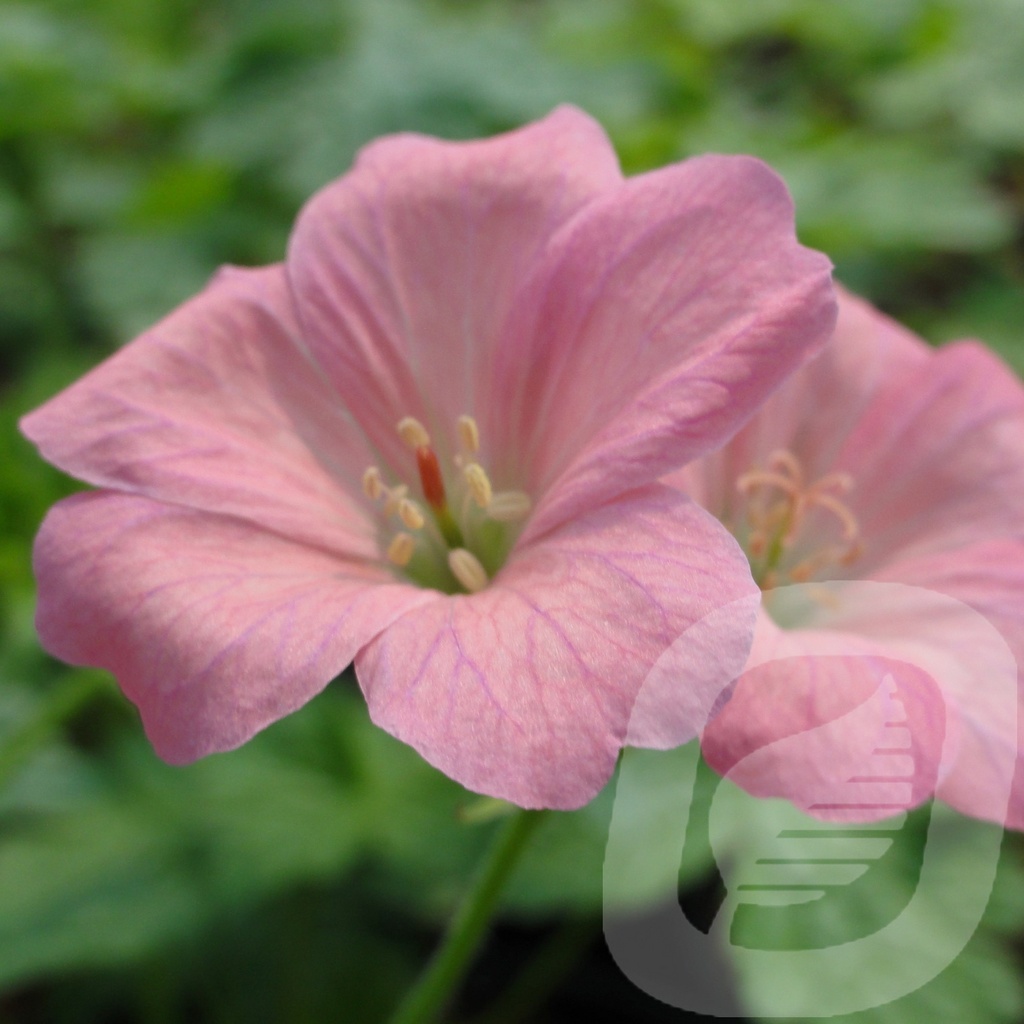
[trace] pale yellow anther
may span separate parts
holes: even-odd
[[[768,466],[770,470],[781,470],[788,474],[798,485],[802,485],[803,473],[801,463],[793,453],[785,449],[780,449],[773,452],[768,459]]]
[[[399,532],[392,539],[387,550],[387,558],[393,564],[399,567],[405,567],[411,561],[415,548],[415,539],[411,534],[404,532]]]
[[[499,522],[520,522],[528,516],[532,507],[532,502],[528,495],[519,491],[503,491],[493,494],[490,502],[487,506],[488,517]]]
[[[492,489],[490,481],[484,469],[478,463],[470,463],[463,468],[463,475],[472,498],[480,508],[487,509],[492,501]]]
[[[815,492],[829,489],[833,489],[837,490],[841,493],[846,493],[853,489],[854,483],[852,475],[846,472],[837,471],[827,474],[816,481],[810,489]]]
[[[400,507],[402,502],[408,493],[408,487],[403,484],[390,488],[384,488],[385,497],[384,510],[385,516],[390,516],[398,513]]]
[[[430,446],[430,437],[422,423],[413,417],[404,417],[397,425],[397,431],[405,443],[414,449]]]
[[[773,486],[789,494],[796,495],[800,489],[791,478],[780,473],[762,470],[754,470],[741,474],[736,481],[736,486],[739,491],[744,494],[763,486]]]
[[[399,517],[404,525],[411,530],[419,530],[424,526],[425,518],[423,513],[418,505],[410,499],[404,498],[399,502],[397,512]]]
[[[810,502],[831,511],[840,522],[843,532],[843,539],[848,542],[852,542],[858,537],[859,527],[856,517],[842,501],[828,494],[813,494]]]
[[[478,559],[470,552],[462,547],[450,551],[448,555],[448,564],[454,576],[464,589],[470,593],[475,593],[484,589],[489,582],[485,569]]]
[[[372,500],[377,500],[384,492],[384,487],[379,469],[374,466],[370,466],[365,471],[362,478],[362,487],[365,495]]]
[[[460,442],[464,450],[470,454],[475,454],[479,451],[480,445],[479,431],[478,426],[474,418],[468,415],[460,415],[457,421],[457,429]]]
[[[819,573],[838,565],[848,566],[863,554],[858,519],[842,497],[855,488],[855,481],[849,473],[839,471],[828,473],[809,483],[800,460],[791,452],[781,449],[770,454],[766,469],[757,469],[741,474],[736,481],[737,490],[749,498],[745,511],[749,531],[745,545],[762,590],[767,590],[784,580],[802,583],[810,581]],[[816,507],[836,519],[842,532],[841,543],[821,546],[819,534],[804,535],[809,513]],[[817,548],[801,559],[794,558],[802,549],[806,553],[808,547]]]

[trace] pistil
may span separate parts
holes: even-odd
[[[405,417],[396,424],[396,431],[414,454],[423,504],[411,498],[406,484],[387,485],[378,466],[371,466],[362,474],[362,489],[368,498],[380,504],[385,521],[397,521],[399,528],[384,548],[387,560],[417,582],[444,590],[474,593],[486,587],[503,560],[514,537],[514,525],[527,517],[533,505],[528,495],[518,490],[496,491],[480,459],[481,444],[479,427],[473,417],[461,414],[454,425],[458,451],[453,455],[454,468],[446,479],[439,456],[424,425],[413,417]]]
[[[438,457],[431,444],[429,435],[424,426],[413,417],[405,417],[397,425],[398,432],[402,438],[414,451],[424,499],[432,511],[442,536],[449,547],[461,547],[464,542],[462,533],[448,506],[444,481]]]

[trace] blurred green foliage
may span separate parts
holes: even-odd
[[[802,240],[833,256],[839,277],[937,342],[966,333],[981,337],[1024,370],[1024,9],[1018,0],[0,0],[0,1022],[381,1020],[432,944],[488,837],[490,826],[459,820],[471,797],[370,724],[351,678],[236,752],[172,770],[155,760],[133,713],[106,676],[58,666],[39,651],[32,630],[31,538],[47,507],[75,487],[39,460],[16,432],[16,418],[197,290],[221,262],[272,263],[282,255],[298,207],[318,187],[347,168],[356,150],[372,137],[401,128],[464,138],[511,128],[569,100],[597,115],[609,131],[631,173],[706,150],[755,153],[781,170],[796,198]],[[1024,879],[1019,844],[1008,842],[1000,887],[981,930],[958,962],[918,995],[857,1019],[1019,1021],[1024,1005],[1008,935],[1022,929]],[[552,922],[573,913],[599,927],[603,855],[612,791],[573,815],[551,816],[510,888],[507,916],[544,936]],[[583,1008],[595,1019],[661,1020],[654,1007],[625,1010],[613,994],[588,1002],[580,981],[556,1004]],[[671,785],[671,761],[652,765],[650,806],[637,808],[638,830],[655,858],[661,787]],[[690,844],[680,873],[684,885],[706,877],[711,851]],[[969,871],[973,824],[949,830],[952,861]],[[771,1014],[770,984],[741,978],[751,1012]],[[640,869],[622,904],[642,903],[656,895]],[[840,917],[823,915],[814,928],[818,940],[842,933]]]

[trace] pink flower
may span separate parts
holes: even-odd
[[[977,342],[958,342],[936,351],[859,299],[841,292],[837,332],[822,354],[796,373],[725,447],[671,478],[721,519],[739,539],[765,592],[749,673],[740,680],[727,705],[703,734],[703,749],[709,763],[757,796],[784,796],[821,817],[874,818],[921,802],[933,793],[967,814],[1024,828],[1024,789],[1008,787],[1019,758],[1014,658],[1021,664],[1024,648],[1024,390],[1012,372]],[[883,763],[915,762],[912,772],[895,771],[888,787],[890,806],[841,812],[823,797],[834,782],[865,775],[857,761],[881,740],[887,699],[895,697],[913,740],[903,752],[890,749]],[[981,613],[1009,645],[1003,665],[970,612],[956,607],[949,597]],[[799,591],[773,591],[784,584],[816,583]],[[1003,695],[996,693],[997,672],[1010,681]],[[878,684],[888,673],[892,681],[887,697]]]
[[[644,672],[671,642],[710,608],[755,592],[741,551],[714,518],[658,479],[723,441],[832,330],[834,309],[827,260],[795,243],[790,200],[775,175],[755,159],[709,156],[624,181],[601,128],[567,107],[522,130],[485,141],[450,143],[408,134],[384,139],[364,149],[352,171],[314,196],[297,221],[283,265],[221,271],[207,289],[21,423],[47,460],[100,489],[57,504],[37,539],[38,631],[46,648],[67,661],[108,668],[138,707],[157,753],[176,764],[236,746],[310,699],[352,661],[374,720],[465,786],[527,806],[574,807],[593,797],[611,773]],[[741,616],[716,639],[721,658],[743,664],[752,625]]]

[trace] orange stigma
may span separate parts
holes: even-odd
[[[415,455],[424,497],[428,505],[437,512],[444,509],[447,503],[444,483],[438,459],[434,449],[428,445],[416,447]]]
[[[423,499],[411,496],[409,486],[405,482],[387,483],[379,466],[367,466],[360,481],[364,495],[380,508],[381,524],[380,550],[385,563],[406,578],[448,593],[475,593],[485,588],[503,561],[518,532],[518,524],[528,517],[533,506],[528,495],[518,490],[495,490],[481,460],[481,438],[476,419],[465,413],[454,422],[457,450],[449,455],[452,464],[446,481],[438,451],[446,452],[445,444],[436,449],[423,422],[407,415],[396,424],[397,433],[414,456]]]

